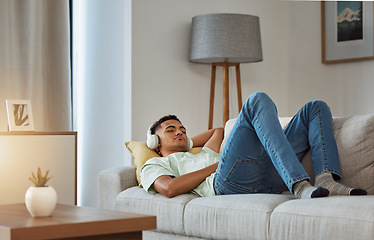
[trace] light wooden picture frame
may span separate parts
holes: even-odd
[[[365,60],[374,59],[374,9],[372,1],[323,1],[321,4],[321,14],[322,46],[322,62],[326,64],[344,62]]]
[[[6,99],[6,104],[8,120],[9,131],[35,131],[32,111],[31,102],[30,100],[10,100]]]

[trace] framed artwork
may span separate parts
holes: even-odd
[[[8,120],[9,131],[34,131],[34,125],[31,105],[31,101],[29,100],[6,100],[6,104]]]
[[[374,21],[373,16],[374,10],[373,5],[373,1],[330,1],[326,2],[321,2],[322,44],[322,63],[333,63],[353,61],[374,59],[374,36],[373,25]]]

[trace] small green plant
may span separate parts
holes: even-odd
[[[49,171],[48,169],[45,174],[44,176],[40,168],[39,167],[36,176],[32,171],[32,177],[27,178],[32,182],[34,183],[35,187],[46,187],[46,183],[53,177],[48,177]]]

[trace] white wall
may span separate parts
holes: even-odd
[[[289,97],[288,102],[290,113],[294,112],[300,107],[302,103],[315,98],[322,99],[329,103],[334,115],[338,116],[358,114],[366,114],[374,112],[374,95],[372,92],[374,85],[373,77],[374,73],[374,60],[333,64],[326,65],[321,63],[321,27],[320,2],[292,2],[291,7],[292,12],[291,31],[289,42],[290,47],[289,82],[288,87]]]
[[[288,48],[289,34],[284,33],[289,31],[290,11],[290,3],[266,0],[207,0],[203,1],[197,0],[186,1],[182,0],[135,0],[133,4],[133,27],[132,44],[133,56],[132,60],[133,68],[133,109],[132,113],[133,125],[133,140],[144,141],[148,126],[160,117],[167,114],[177,114],[188,129],[191,136],[207,129],[208,125],[208,117],[211,65],[203,65],[188,62],[191,18],[197,15],[212,13],[239,13],[256,15],[260,17],[264,62],[241,65],[241,72],[243,95],[243,101],[252,93],[258,91],[267,92],[278,104],[278,109],[281,115],[288,115],[288,58],[289,52]],[[216,87],[214,126],[222,126],[222,69],[218,69]],[[230,116],[234,117],[238,113],[235,81],[231,81],[230,91],[231,109]],[[234,70],[229,78],[235,80]]]
[[[124,147],[125,140],[131,139],[131,37],[131,1],[115,0],[108,1],[102,0],[83,0],[74,2],[74,76],[76,129],[78,133],[78,205],[97,207],[97,176],[100,171],[108,168],[130,164],[130,157]]]

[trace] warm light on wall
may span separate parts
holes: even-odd
[[[59,203],[71,204],[75,204],[75,162],[76,158],[75,153],[75,136],[73,133],[68,135],[45,135],[23,134],[10,134],[0,134],[0,189],[1,195],[0,200],[0,204],[19,203],[24,202],[26,190],[33,185],[28,179],[32,171],[34,171],[39,167],[50,170],[50,175],[54,177],[48,183],[56,189]]]

